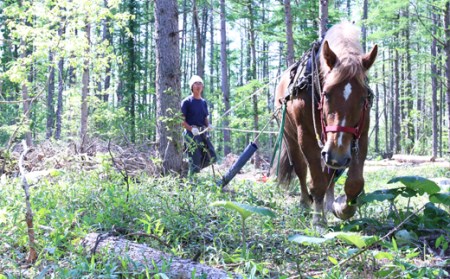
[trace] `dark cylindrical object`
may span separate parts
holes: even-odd
[[[248,161],[256,151],[258,148],[256,144],[252,142],[245,148],[245,149],[238,159],[231,167],[228,171],[222,178],[219,182],[218,181],[219,186],[223,187],[227,185]]]

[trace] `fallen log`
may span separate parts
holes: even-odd
[[[223,270],[198,263],[191,260],[178,258],[174,256],[149,247],[143,244],[139,244],[126,239],[114,236],[103,235],[96,233],[89,233],[84,239],[82,243],[86,250],[90,253],[98,253],[111,256],[111,255],[129,259],[133,262],[127,266],[133,272],[142,272],[146,270],[154,270],[156,266],[160,271],[165,265],[164,273],[170,278],[184,279],[193,278],[195,273],[195,278],[221,279],[224,278],[243,278],[240,276]]]
[[[396,154],[392,156],[393,161],[394,160],[403,163],[411,163],[415,164],[431,162],[445,162],[445,159],[441,158],[436,158],[432,156],[409,155],[403,154]]]

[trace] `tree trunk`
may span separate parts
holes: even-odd
[[[319,17],[320,21],[319,28],[319,38],[323,38],[325,35],[325,34],[328,29],[328,20],[329,22],[328,13],[328,0],[319,0]]]
[[[394,112],[393,114],[394,118],[392,119],[394,138],[393,144],[394,143],[393,149],[394,153],[396,153],[400,152],[401,148],[400,143],[400,138],[401,128],[400,124],[401,120],[400,109],[400,97],[399,82],[400,84],[399,75],[399,54],[397,48],[393,51],[395,52],[394,65],[394,92],[393,90],[394,98]]]
[[[129,119],[129,128],[128,128],[130,140],[134,144],[136,140],[136,99],[137,91],[136,93],[137,71],[137,58],[135,38],[137,35],[136,18],[130,18],[128,22],[128,27],[131,34],[127,35],[126,52],[126,63],[126,74],[124,82],[125,90],[125,104]],[[128,11],[131,15],[135,15],[137,13],[136,8],[137,3],[133,0],[129,0],[128,5]]]
[[[412,119],[413,106],[412,85],[412,80],[411,71],[412,73],[411,64],[411,50],[410,33],[409,28],[405,28],[405,44],[406,52],[405,79],[404,93],[406,105],[406,132],[407,139],[406,142],[406,152],[409,154],[413,149],[415,144],[414,127]],[[406,6],[405,17],[410,22],[409,15],[409,10]]]
[[[432,107],[432,156],[437,158],[438,144],[438,129],[437,114],[438,110],[437,93],[437,68],[436,64],[437,58],[437,39],[433,37],[431,48],[431,54],[432,58],[431,65],[431,69],[432,101],[431,105]],[[436,14],[432,11],[432,22],[433,20],[432,29],[432,33],[435,37],[436,33],[437,19]]]
[[[367,33],[366,22],[368,14],[368,0],[364,0],[363,3],[363,15],[362,17],[363,21],[361,30],[362,36],[362,47],[364,52],[367,52]]]
[[[156,57],[157,61],[156,74],[157,110],[157,141],[159,144],[159,153],[163,163],[163,171],[166,175],[171,172],[181,173],[182,169],[182,154],[183,150],[181,132],[181,122],[179,109],[181,100],[181,95],[179,43],[178,14],[178,7],[177,0],[155,0],[155,18],[156,40]]]
[[[375,153],[379,153],[380,150],[379,145],[379,121],[380,117],[379,110],[379,86],[378,81],[375,85],[375,97],[374,101],[375,111],[375,126],[374,124],[375,137],[374,141],[375,147],[374,149]],[[376,67],[374,70],[374,79],[377,80],[378,74]]]
[[[447,153],[450,154],[450,98],[450,3],[448,0],[446,3],[444,22],[445,38],[445,48],[446,70],[446,89],[447,111],[447,126],[448,130],[447,147]]]
[[[128,264],[129,271],[138,271],[135,267],[146,267],[146,270],[160,270],[164,267],[165,263],[170,263],[164,273],[170,278],[184,279],[197,278],[219,279],[232,278],[243,278],[239,275],[230,273],[230,274],[223,270],[207,266],[191,260],[178,258],[168,254],[138,243],[118,237],[110,236],[103,238],[97,233],[90,233],[83,239],[82,243],[86,251],[90,253],[105,253],[105,255],[115,257],[113,258],[125,257],[135,264]],[[146,234],[142,233],[141,236],[149,236]]]
[[[61,58],[58,62],[58,90],[57,103],[56,118],[56,122],[55,139],[59,140],[61,137],[62,123],[63,101],[64,82],[63,78],[64,64],[64,60],[65,59]],[[61,35],[59,36],[62,36],[62,32]]]
[[[87,137],[88,121],[88,102],[89,86],[90,72],[89,68],[90,66],[89,55],[91,42],[90,39],[90,32],[91,27],[90,23],[86,23],[85,29],[87,42],[88,45],[86,49],[86,57],[83,64],[82,83],[82,88],[81,111],[81,120],[80,133],[81,143],[83,143]],[[82,145],[81,147],[81,152],[84,152]]]
[[[23,81],[22,88],[23,110],[25,121],[27,128],[27,130],[25,134],[26,145],[29,147],[33,146],[32,137],[30,129],[30,109],[31,109],[30,105],[30,101],[29,97],[27,84],[26,81]],[[26,45],[25,40],[21,39],[20,42],[20,50],[21,48],[20,56],[21,60],[26,58]]]
[[[293,21],[292,17],[291,8],[291,1],[289,0],[284,0],[285,21],[286,27],[286,32],[287,52],[287,65],[288,67],[294,63],[295,63],[294,41],[293,38],[292,21]]]
[[[203,78],[204,78],[204,66],[203,61],[204,63],[203,54],[203,47],[202,34],[199,22],[197,9],[196,0],[193,0],[193,20],[195,29],[196,39],[196,51],[197,67],[196,74]]]
[[[54,59],[54,55],[52,51],[50,49],[49,54],[49,75],[48,79],[47,98],[47,111],[46,118],[47,116],[46,127],[46,139],[50,139],[51,138],[53,134],[54,116],[55,113],[54,108],[54,104],[55,82],[55,76]]]
[[[220,0],[220,16],[221,48],[221,80],[224,105],[225,112],[228,113],[230,106],[230,95],[228,81],[228,73],[227,56],[226,49],[227,51],[226,32],[226,27],[225,4],[225,0]],[[230,142],[231,140],[231,134],[228,129],[229,123],[228,117],[227,115],[223,118],[224,136],[223,140],[224,142],[224,157],[231,152]]]
[[[104,102],[108,102],[109,96],[108,89],[109,91],[111,80],[111,61],[108,57],[108,59],[105,71],[104,90],[103,94],[103,98],[102,98]],[[110,18],[106,17],[103,23],[102,41],[107,41],[109,46],[113,46],[112,36],[110,30],[109,31],[110,25]],[[108,1],[110,0],[104,0],[104,6],[108,8]]]
[[[383,77],[383,100],[384,114],[383,112],[385,127],[385,146],[384,150],[385,152],[392,151],[390,147],[389,134],[390,129],[389,128],[389,122],[388,111],[389,111],[387,94],[387,87],[386,76],[387,78],[385,67],[385,62],[383,62],[382,65],[382,73],[381,73]],[[383,61],[387,61],[385,59],[385,51],[383,51]]]

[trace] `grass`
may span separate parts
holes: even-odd
[[[435,254],[443,249],[428,249],[421,243],[395,244],[391,238],[341,266],[335,264],[351,256],[358,249],[342,240],[337,240],[318,245],[314,244],[303,245],[288,240],[289,236],[297,234],[320,236],[311,223],[309,213],[299,208],[299,197],[291,197],[272,182],[263,183],[236,179],[229,184],[236,194],[220,191],[209,174],[200,174],[191,181],[172,177],[157,178],[141,177],[135,181],[130,181],[129,202],[123,177],[107,166],[97,170],[86,172],[65,171],[43,178],[31,188],[31,198],[39,259],[34,265],[25,265],[28,240],[24,215],[24,197],[19,178],[3,178],[0,185],[0,278],[142,278],[163,276],[165,270],[152,270],[140,273],[130,273],[126,266],[127,259],[114,257],[89,257],[80,244],[83,238],[89,232],[115,232],[123,235],[132,232],[144,232],[156,235],[171,248],[153,239],[135,236],[129,239],[183,258],[191,258],[200,253],[200,262],[242,274],[246,278],[355,278],[368,277],[387,278],[425,276],[436,279],[446,273],[440,265],[446,256],[449,265],[448,250],[441,255]],[[408,214],[403,205],[408,203],[399,199],[397,207],[402,216],[396,216],[388,210],[389,202],[374,203],[362,206],[355,217],[356,221],[343,222],[329,215],[329,229],[336,230],[350,228],[361,233],[381,237]],[[427,166],[426,168],[386,169],[379,171],[366,171],[366,192],[394,186],[385,184],[394,176],[420,174],[426,177],[443,176],[449,169]],[[228,200],[250,205],[269,208],[277,213],[277,217],[252,216],[246,221],[247,249],[244,253],[241,243],[241,220],[239,215],[229,210],[208,205],[219,200]],[[407,228],[411,231],[421,224],[419,215]]]

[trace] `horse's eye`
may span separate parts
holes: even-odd
[[[324,91],[323,94],[326,101],[329,101],[330,99],[330,94],[328,92]]]

